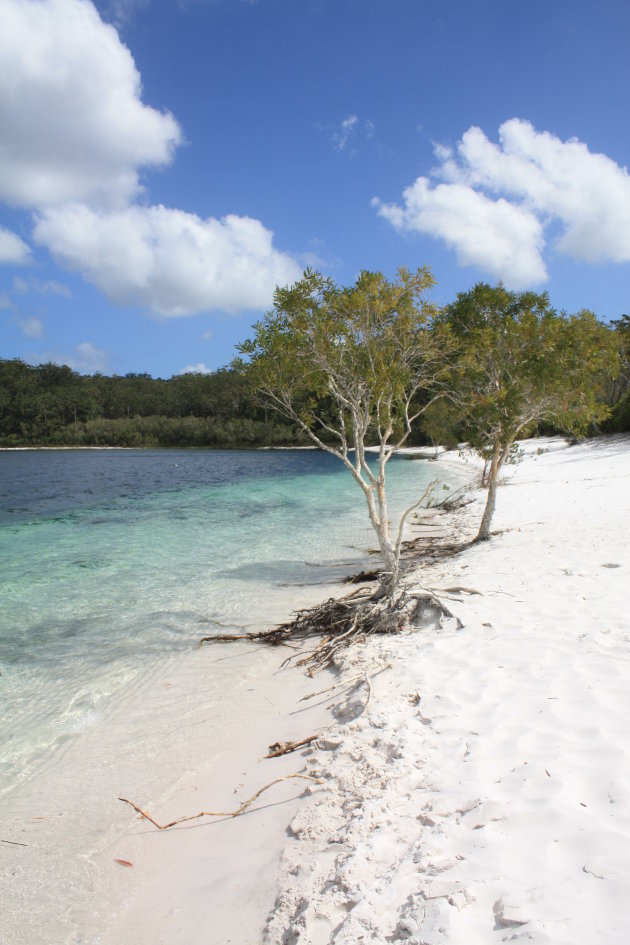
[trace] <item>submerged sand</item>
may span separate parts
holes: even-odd
[[[197,708],[183,721],[178,687],[184,683],[166,672],[138,696],[158,712],[169,757],[178,761],[169,784],[153,797],[133,797],[161,821],[209,808],[231,810],[262,785],[281,775],[304,771],[321,781],[304,791],[301,781],[287,781],[272,788],[241,818],[204,820],[159,832],[113,796],[142,784],[141,767],[160,760],[143,758],[142,745],[124,745],[124,719],[118,720],[123,764],[115,774],[93,771],[94,783],[110,776],[117,828],[87,851],[81,843],[82,818],[74,807],[84,797],[89,818],[90,780],[71,791],[73,806],[32,797],[10,828],[10,839],[28,843],[26,847],[0,845],[13,916],[3,909],[6,943],[72,942],[93,945],[255,945],[406,942],[416,945],[480,945],[511,940],[552,945],[625,945],[630,939],[630,912],[624,899],[630,868],[630,662],[628,513],[630,509],[630,439],[617,436],[570,447],[558,439],[526,442],[523,462],[505,469],[491,541],[415,570],[409,583],[437,590],[459,620],[432,621],[418,632],[376,640],[347,652],[337,672],[309,680],[294,670],[278,671],[284,652],[202,651],[186,685],[200,686],[211,661],[228,658],[234,682],[216,715]],[[54,868],[33,882],[33,865],[58,856],[53,818],[75,817],[74,880],[53,895]],[[452,515],[433,513],[417,529],[464,539],[473,535],[481,514],[483,495],[473,491],[470,504]],[[302,737],[321,732],[317,745],[278,759],[263,758],[271,741]],[[335,690],[303,703],[301,697],[334,684]],[[462,463],[458,454],[445,454],[440,463]]]

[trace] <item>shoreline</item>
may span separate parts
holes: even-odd
[[[134,767],[152,763],[139,746],[122,743],[123,768],[111,796],[117,830],[94,850],[75,853],[82,898],[65,917],[67,936],[28,940],[81,942],[85,945],[207,945],[210,927],[213,945],[277,945],[282,941],[311,945],[353,945],[357,941],[487,945],[511,936],[541,945],[624,945],[630,935],[630,917],[618,914],[630,861],[630,794],[619,774],[630,761],[630,637],[627,631],[627,552],[623,517],[630,511],[630,438],[614,436],[567,448],[558,438],[526,442],[523,462],[504,469],[505,486],[499,490],[493,540],[405,575],[441,592],[464,629],[447,620],[401,636],[376,639],[343,654],[337,681],[327,672],[312,680],[293,670],[277,672],[284,655],[276,649],[209,648],[197,662],[194,686],[203,686],[208,663],[242,667],[240,681],[223,700],[220,733],[203,713],[181,718],[185,684],[170,696],[168,667],[138,697],[148,710],[161,700],[159,723],[180,748],[181,765],[167,785],[152,798],[132,794]],[[117,791],[138,802],[160,821],[208,808],[231,810],[265,783],[290,772],[306,772],[324,782],[304,789],[299,780],[272,787],[242,818],[205,820],[160,832],[115,799]],[[433,513],[432,522],[473,538],[485,496],[476,492],[472,503],[452,514]],[[304,737],[321,732],[317,746],[272,760],[262,758],[269,743]],[[4,862],[27,877],[28,849],[2,847]],[[302,703],[302,696],[360,676],[370,682]],[[40,832],[54,868],[54,833],[29,825],[29,842]],[[463,469],[461,456],[442,453],[438,465]],[[32,925],[27,898],[22,906],[21,942]],[[323,590],[314,586],[308,593],[314,603]],[[113,734],[124,738],[125,718]]]

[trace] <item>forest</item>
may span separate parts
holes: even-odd
[[[308,430],[302,425],[299,412],[293,416],[273,408],[273,402],[260,397],[241,361],[210,374],[191,373],[173,376],[169,379],[153,378],[149,374],[103,375],[82,375],[65,365],[49,363],[32,366],[18,359],[0,359],[0,447],[43,446],[76,446],[236,448],[299,445],[309,442]],[[608,417],[592,426],[591,432],[630,430],[630,316],[624,315],[609,325],[596,324],[611,335],[620,355],[613,375],[603,370],[595,393]],[[416,445],[431,442],[437,437],[452,444],[467,433],[465,423],[459,423],[457,413],[450,410],[447,423],[434,406],[410,432],[406,443]],[[314,385],[312,390],[301,392],[304,403],[316,401],[324,418],[332,408],[327,392]],[[436,325],[457,308],[455,303],[433,317]],[[420,387],[414,396],[420,406],[427,393]],[[556,427],[543,420],[538,427],[549,433]]]
[[[288,445],[302,441],[293,425],[257,405],[240,374],[229,367],[210,374],[184,374],[167,379],[155,379],[147,374],[128,374],[124,376],[81,375],[67,366],[49,363],[34,367],[15,359],[0,361],[0,446],[208,447],[225,448]]]

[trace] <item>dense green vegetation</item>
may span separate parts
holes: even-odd
[[[309,381],[307,372],[300,368],[301,401],[295,416],[271,409],[247,380],[246,372],[236,366],[219,370],[212,374],[186,374],[158,380],[147,374],[128,374],[124,376],[82,375],[65,366],[49,363],[33,367],[17,359],[0,361],[0,446],[59,445],[73,446],[182,447],[249,447],[306,443],[308,435],[301,422],[308,413],[308,425],[312,423],[316,405],[321,438],[331,444],[335,439],[319,422],[334,421],[338,410],[322,382],[321,371]],[[609,410],[593,411],[592,419],[600,418],[599,429],[610,432],[630,429],[630,316],[624,315],[607,327],[589,316],[593,324],[592,343],[608,335],[614,338],[621,359],[615,369],[603,367],[594,394],[598,403]],[[431,401],[431,392],[421,384],[408,408],[419,416],[406,442],[415,444],[433,441],[451,445],[471,435],[469,416],[442,398]],[[561,430],[549,413],[528,429]],[[434,332],[445,319],[428,308],[425,329]],[[392,353],[382,350],[380,366],[387,372]],[[367,441],[378,441],[378,431],[374,428],[366,430]],[[488,348],[488,338],[479,333],[478,343]],[[474,359],[470,346],[460,366],[465,366],[465,358]],[[394,410],[394,434],[399,433]],[[443,311],[453,311],[460,300]],[[581,366],[573,365],[578,374]]]
[[[485,458],[487,465],[488,498],[477,538],[488,539],[495,506],[498,475],[502,465],[510,456],[516,440],[534,433],[543,421],[570,435],[580,436],[610,416],[611,409],[602,396],[601,377],[618,377],[620,370],[619,353],[615,335],[588,310],[569,317],[553,311],[546,293],[516,292],[479,283],[470,291],[458,294],[456,301],[441,312],[436,321],[448,333],[452,346],[449,353],[451,398],[445,401],[463,438]]]
[[[220,447],[284,445],[300,442],[299,435],[292,425],[256,404],[239,374],[230,368],[211,374],[189,374],[176,376],[168,380],[154,379],[144,373],[110,377],[101,375],[83,376],[67,367],[48,363],[33,368],[19,360],[0,360],[0,446],[44,445],[152,447]]]

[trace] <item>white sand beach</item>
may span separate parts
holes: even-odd
[[[335,750],[310,757],[308,767],[326,779],[326,784],[294,819],[283,859],[282,892],[268,927],[268,942],[334,943],[403,941],[419,945],[486,945],[491,942],[519,941],[553,945],[621,944],[630,940],[630,913],[625,896],[630,868],[630,648],[627,524],[630,505],[630,454],[628,440],[612,439],[566,448],[557,441],[527,443],[523,464],[508,469],[499,496],[494,539],[418,573],[423,584],[442,591],[465,626],[458,630],[452,621],[404,638],[375,641],[367,652],[348,654],[349,671],[391,664],[391,668],[372,679],[373,695],[363,716],[328,733]],[[479,499],[458,518],[479,521]]]
[[[243,662],[237,684],[223,702],[220,720],[191,718],[177,735],[177,684],[171,694],[168,671],[141,695],[149,708],[171,699],[168,748],[182,764],[158,798],[133,796],[134,769],[143,765],[142,746],[128,747],[112,787],[112,806],[119,805],[116,833],[88,852],[77,842],[81,895],[46,939],[46,911],[22,901],[15,941],[108,945],[311,945],[406,942],[415,945],[484,945],[509,941],[553,945],[625,945],[630,939],[630,912],[626,895],[630,866],[630,553],[627,536],[630,507],[630,438],[613,436],[570,446],[560,439],[527,441],[522,462],[505,468],[491,540],[417,568],[406,580],[439,593],[457,618],[430,622],[416,632],[374,639],[343,654],[337,675],[324,673],[311,680],[295,669],[279,671],[285,650],[245,652],[242,644],[200,650],[193,683],[199,687],[211,661]],[[308,774],[320,783],[288,780],[269,789],[242,817],[203,819],[160,832],[113,796],[122,790],[162,823],[203,809],[232,810],[264,784],[291,773]],[[473,490],[470,503],[453,513],[425,513],[413,535],[429,531],[462,541],[475,536],[484,494]],[[268,744],[317,734],[320,739],[304,751],[265,760]],[[27,886],[31,846],[10,849],[11,863]],[[31,844],[36,826],[10,838]],[[439,463],[463,463],[459,454],[443,454]],[[334,684],[337,688],[308,701],[300,699]]]

